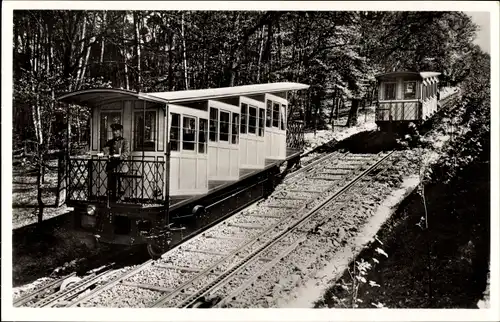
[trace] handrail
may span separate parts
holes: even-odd
[[[409,102],[418,102],[421,100],[419,99],[406,99],[402,100],[379,100],[379,103],[401,103],[406,102],[404,103]]]
[[[109,158],[71,158],[68,164],[70,170],[68,174],[69,186],[68,200],[75,201],[90,201],[101,200],[109,191],[113,191],[113,198],[123,198],[140,204],[162,201],[165,193],[163,185],[169,179],[164,177],[165,161],[141,160],[123,160],[118,164],[119,168],[109,171],[105,168]],[[110,180],[117,180],[112,186],[108,187]]]

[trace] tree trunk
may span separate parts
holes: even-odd
[[[137,91],[141,91],[141,48],[140,44],[141,40],[139,28],[139,18],[137,12],[134,12],[133,16],[134,18],[134,35],[136,48],[137,64],[137,82],[136,87]]]
[[[262,26],[261,35],[261,40],[260,44],[259,57],[257,67],[257,83],[260,83],[261,79],[261,65],[263,56],[264,40],[264,34],[265,26]]]
[[[82,42],[80,52],[80,57],[78,63],[78,67],[77,74],[76,78],[75,89],[78,89],[80,80],[81,79],[83,60],[83,54],[85,47],[85,42],[82,40],[85,38],[86,28],[86,24],[87,20],[85,16],[83,19],[83,22],[81,38]]]
[[[129,78],[128,67],[128,61],[127,54],[128,56],[127,48],[125,45],[125,41],[126,37],[125,28],[123,28],[122,33],[122,37],[123,41],[122,42],[123,49],[124,65],[125,82],[126,88],[128,91],[130,88]],[[125,12],[124,17],[124,24],[126,24],[127,20],[127,12]]]
[[[184,27],[185,29],[184,18],[184,13],[183,11],[181,18],[181,29],[182,45],[183,63],[184,71],[185,89],[187,90],[189,89],[188,80],[187,62],[186,53],[185,33]]]
[[[38,159],[37,168],[37,178],[36,182],[37,188],[37,201],[39,210],[38,215],[38,223],[42,223],[43,219],[44,205],[42,197],[42,187],[43,165],[42,163],[43,159],[43,154],[45,153],[42,153],[43,148],[41,144],[37,144],[37,155]]]
[[[90,54],[92,45],[95,41],[95,40],[94,36],[90,41],[89,46],[88,44],[87,51],[85,57],[84,63],[82,67],[82,71],[78,80],[77,90],[78,89],[80,89],[82,85],[85,78],[86,71]]]
[[[267,81],[269,82],[271,78],[272,62],[272,50],[273,30],[272,21],[269,21],[268,25],[267,34],[267,42],[266,49],[267,53],[266,57],[267,67]]]
[[[332,101],[332,105],[331,109],[330,114],[329,124],[332,124],[334,115],[335,107],[336,103],[337,89],[335,89],[334,92]]]
[[[168,30],[168,51],[169,49],[168,56],[169,63],[168,72],[168,91],[171,91],[173,88],[173,53],[172,49],[173,43],[173,38],[171,26],[170,21],[170,17],[168,17],[168,24],[167,22]]]
[[[41,181],[42,175],[42,170],[40,170],[44,167],[40,164],[38,165],[37,178],[37,200],[39,212],[38,213],[38,223],[42,223],[43,219],[44,208],[44,204],[42,198],[42,185]]]
[[[357,124],[358,115],[359,103],[360,99],[352,99],[352,102],[346,126],[349,127],[358,125]]]
[[[103,70],[104,54],[105,46],[105,42],[104,31],[106,27],[106,23],[107,13],[105,10],[103,13],[102,19],[101,30],[102,39],[101,37],[101,46],[99,64],[99,69],[102,75]]]

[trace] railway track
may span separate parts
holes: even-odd
[[[387,158],[392,152],[381,155],[357,155],[334,152],[319,158],[289,175],[269,198],[229,218],[183,244],[172,249],[156,261],[150,260],[140,265],[121,271],[111,271],[87,277],[63,291],[59,291],[31,305],[41,307],[195,307],[214,295],[226,298],[222,303],[227,302],[227,295],[228,285],[234,284],[234,280],[242,280],[241,275],[251,278],[248,272],[263,263],[268,268],[299,246],[303,239],[297,232],[323,208],[333,200],[346,193],[355,184]],[[275,248],[284,243],[287,245],[284,251],[277,252]],[[238,290],[246,287],[248,283],[243,283]]]

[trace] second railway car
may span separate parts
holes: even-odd
[[[81,156],[66,155],[67,185],[66,204],[74,208],[76,227],[103,242],[128,245],[145,244],[152,256],[159,256],[179,228],[175,224],[183,220],[195,218],[195,226],[200,229],[214,220],[207,213],[231,213],[263,196],[266,188],[282,162],[299,157],[301,146],[291,146],[286,142],[298,142],[293,138],[286,138],[300,133],[290,133],[287,122],[288,92],[308,89],[308,85],[284,82],[209,89],[168,92],[142,93],[119,89],[90,89],[65,94],[58,99],[63,103],[87,106],[91,109],[89,154]],[[292,123],[294,132],[298,127]]]
[[[439,81],[438,76],[441,74],[437,72],[417,72],[405,71],[403,72],[393,72],[377,75],[376,78],[378,82],[378,100],[376,110],[376,124],[383,130],[404,128],[411,122],[416,124],[420,124],[432,116],[438,110],[439,104]]]

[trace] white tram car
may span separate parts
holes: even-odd
[[[82,157],[67,156],[67,205],[75,208],[76,225],[107,243],[160,245],[171,224],[173,214],[182,217],[194,204],[202,208],[207,206],[207,197],[224,188],[234,192],[238,183],[261,174],[282,162],[300,156],[300,149],[287,144],[288,92],[307,89],[308,85],[285,82],[210,89],[147,93],[141,93],[119,89],[90,89],[65,94],[58,99],[64,103],[91,107],[89,155]],[[129,142],[130,156],[122,162],[128,165],[127,173],[118,173],[119,189],[123,195],[120,200],[111,199],[108,187],[109,174],[106,169],[107,157],[102,156],[103,147],[112,136],[110,125],[116,123],[123,125],[122,136]],[[229,207],[233,210],[239,209],[242,205]]]

